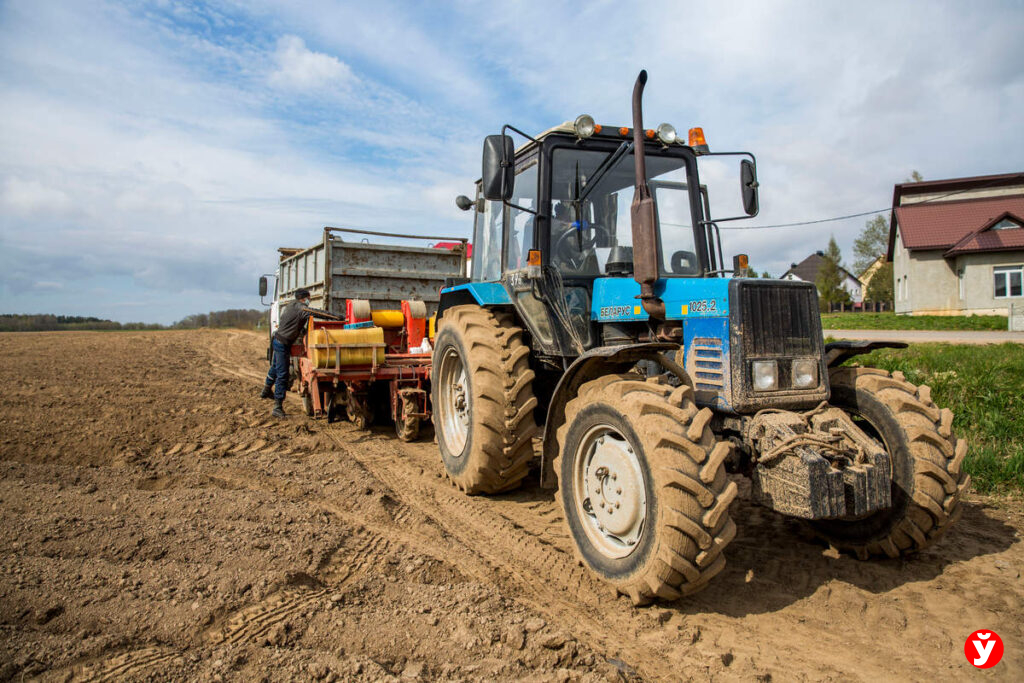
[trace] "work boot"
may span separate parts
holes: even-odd
[[[261,393],[260,396],[261,399],[271,399],[274,397],[272,384],[265,384]]]
[[[275,399],[274,407],[272,411],[272,416],[279,418],[285,418],[286,415],[283,409],[283,399]]]

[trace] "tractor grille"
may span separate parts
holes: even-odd
[[[721,338],[707,338],[699,337],[694,339],[692,350],[695,358],[693,377],[697,391],[708,391],[716,395],[722,392],[725,384],[724,377],[722,343]]]
[[[820,354],[822,344],[816,293],[815,288],[808,283],[773,282],[769,283],[741,282],[739,288],[740,313],[739,330],[744,357],[806,356]]]

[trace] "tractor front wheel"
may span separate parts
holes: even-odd
[[[927,385],[917,386],[907,382],[902,374],[871,368],[838,367],[831,371],[830,380],[832,395],[831,403],[847,412],[863,431],[883,445],[892,460],[892,506],[862,519],[814,522],[812,526],[817,534],[838,549],[850,551],[862,560],[874,555],[896,557],[922,549],[934,543],[960,516],[962,496],[969,486],[970,476],[961,470],[968,443],[956,438],[952,431],[953,414],[947,409],[939,409],[931,399],[931,390]]]
[[[466,493],[495,493],[516,488],[527,474],[530,462],[534,457],[532,440],[537,430],[533,412],[537,404],[532,388],[534,373],[528,363],[529,349],[523,341],[523,332],[507,313],[495,312],[472,304],[449,308],[441,319],[434,346],[431,385],[435,431],[444,466],[451,481]]]
[[[655,378],[645,381],[637,375],[608,375],[584,384],[566,407],[566,422],[558,431],[559,454],[553,466],[559,480],[559,496],[568,528],[584,564],[636,604],[645,604],[656,598],[672,600],[699,590],[726,565],[722,551],[737,532],[728,510],[737,493],[736,483],[729,481],[723,464],[731,448],[726,442],[717,442],[709,427],[712,411],[695,407],[691,386],[672,387]]]

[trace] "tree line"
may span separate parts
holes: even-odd
[[[71,316],[47,314],[0,314],[0,332],[57,331],[91,330],[96,331],[217,328],[233,328],[252,329],[266,323],[266,311],[254,309],[229,309],[220,311],[190,315],[170,325],[163,325],[155,323],[131,322],[123,323],[90,316]]]

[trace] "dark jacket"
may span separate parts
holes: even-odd
[[[275,339],[290,347],[305,331],[310,317],[328,317],[326,312],[309,308],[299,301],[294,301],[285,307],[281,314],[278,328],[274,334]]]

